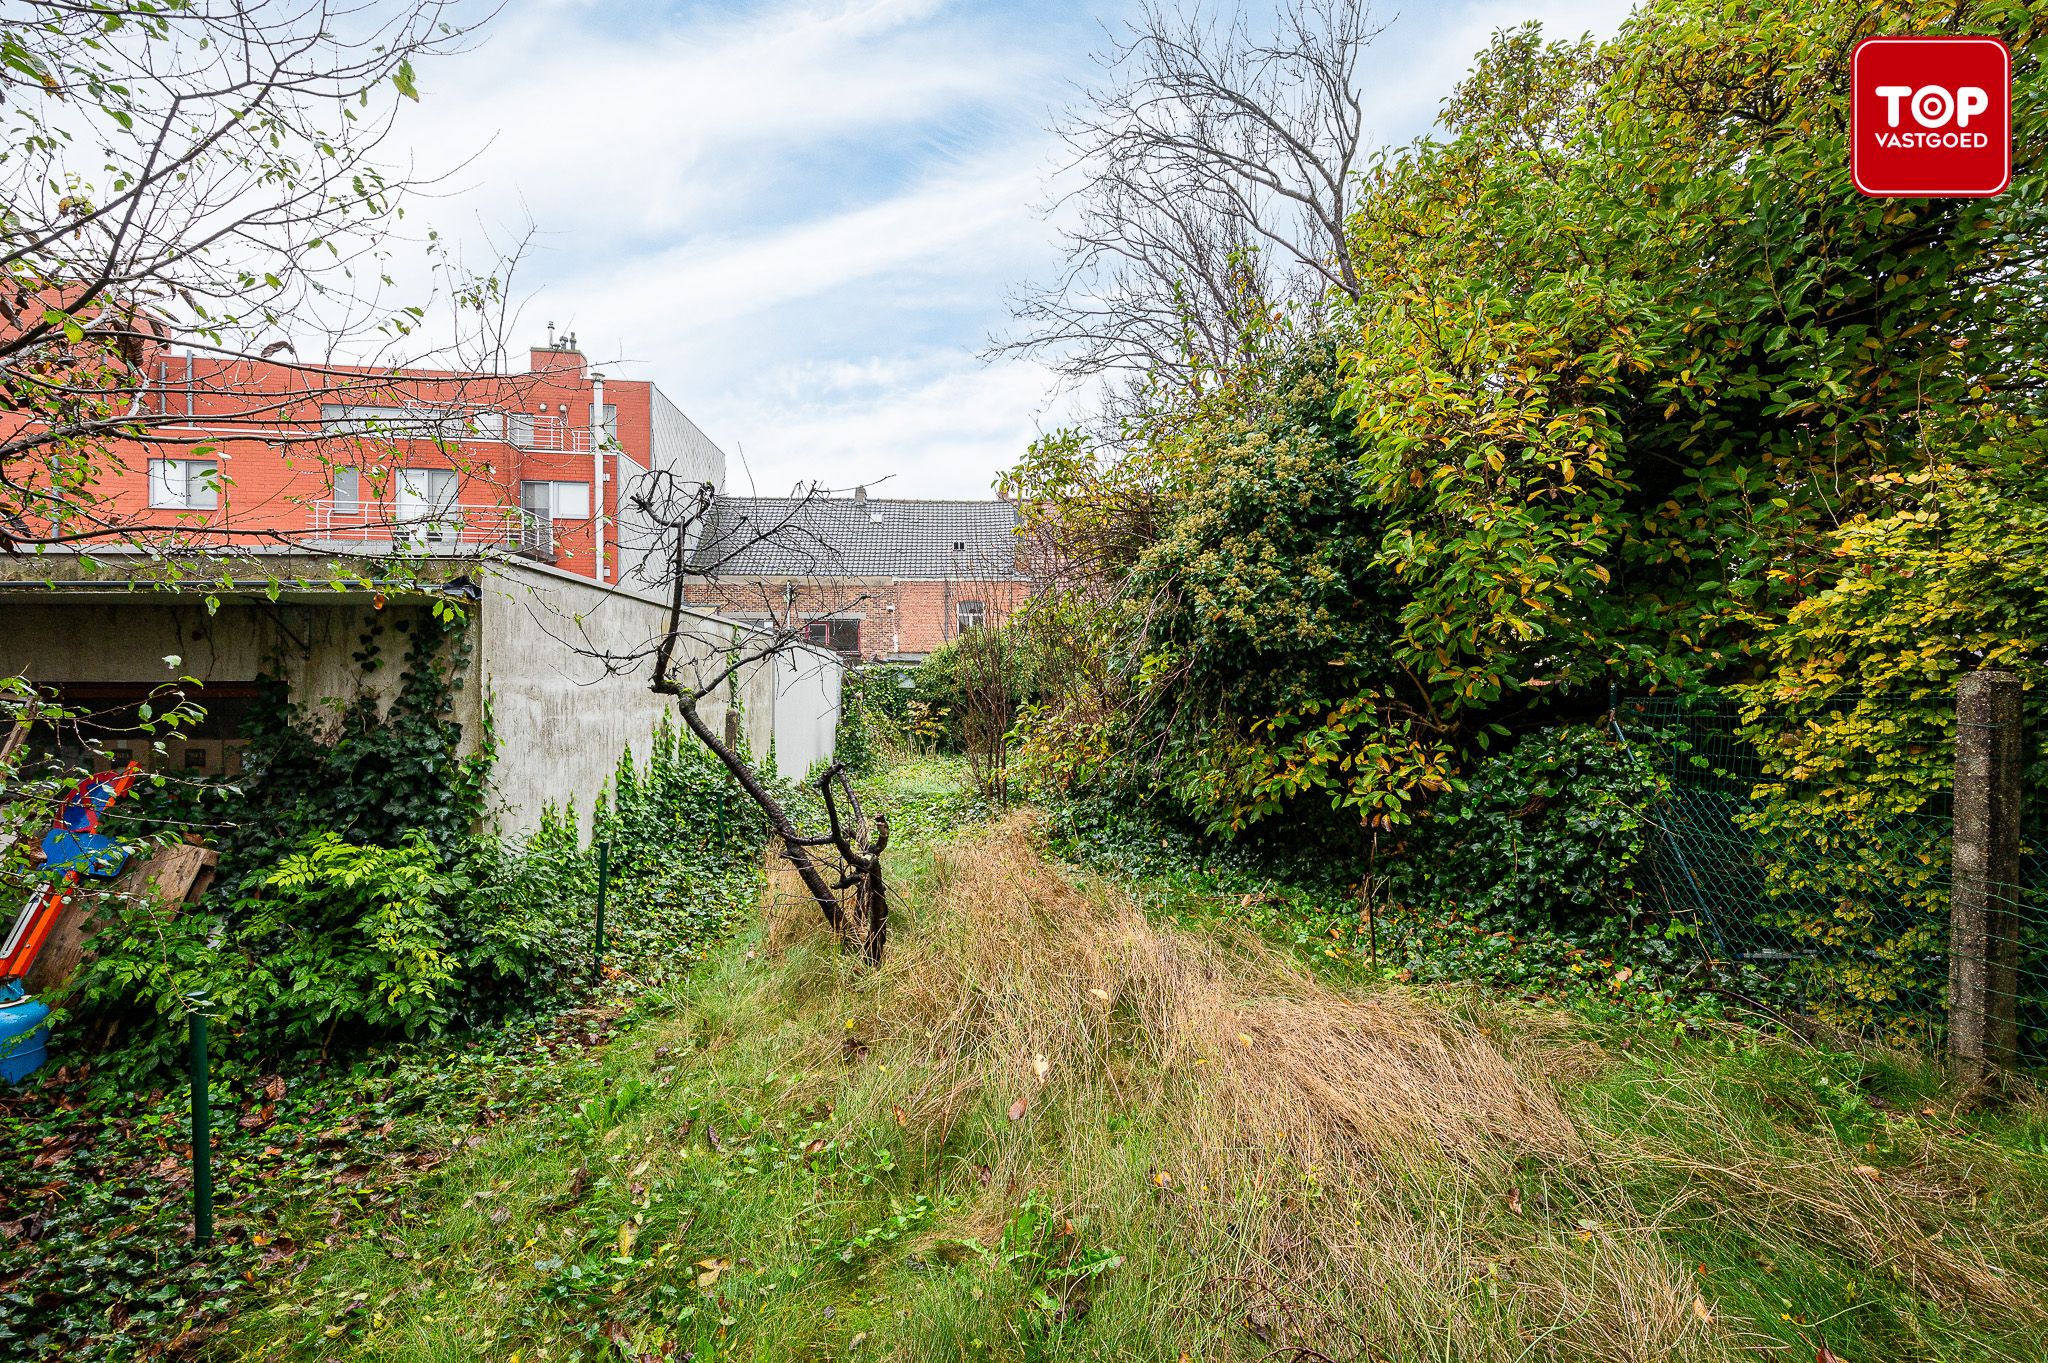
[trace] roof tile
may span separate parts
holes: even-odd
[[[720,496],[709,511],[691,564],[698,574],[719,577],[866,577],[904,579],[1017,578],[1016,507],[1005,501],[938,501],[843,497],[773,498]]]

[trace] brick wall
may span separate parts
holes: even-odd
[[[864,659],[929,654],[958,635],[961,602],[982,602],[985,623],[998,624],[1029,597],[1028,581],[859,579],[750,579],[691,582],[686,588],[689,602],[730,615],[805,622],[825,618],[853,619],[859,623],[859,655]]]
[[[322,404],[480,409],[547,417],[563,431],[588,434],[592,389],[583,357],[572,351],[535,350],[531,372],[514,376],[414,370],[395,376],[368,371],[308,370],[277,363],[157,357],[149,367],[161,412],[187,420],[154,430],[148,440],[118,442],[110,449],[97,487],[120,522],[145,532],[187,534],[196,541],[244,545],[362,540],[367,551],[389,538],[398,469],[453,470],[458,506],[501,509],[507,534],[515,531],[521,481],[594,482],[594,460],[587,449],[535,449],[483,436],[440,444],[431,439],[322,434]],[[213,460],[219,468],[218,506],[202,512],[150,507],[148,463],[159,458]],[[626,456],[644,468],[651,465],[652,386],[648,381],[607,380],[604,401],[617,409],[617,440]],[[584,576],[594,576],[594,521],[586,517],[555,522],[556,566]],[[368,514],[322,520],[319,504],[333,495],[332,473],[341,467],[368,471],[361,492]],[[615,528],[621,490],[614,464],[606,474],[607,580],[616,580]],[[482,538],[493,532],[493,516],[480,515],[473,529]]]

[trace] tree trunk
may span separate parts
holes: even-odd
[[[693,700],[685,699],[678,704],[685,723],[700,741],[714,753],[766,816],[783,845],[785,858],[791,862],[832,929],[844,933],[845,915],[837,897],[810,854],[806,842],[779,803],[731,747],[704,722]]]

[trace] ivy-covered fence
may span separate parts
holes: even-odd
[[[1830,763],[1801,762],[1772,741],[1785,717],[1722,694],[1625,698],[1615,708],[1615,730],[1658,779],[1656,873],[1667,907],[1710,959],[1740,973],[1777,1003],[1845,1029],[1888,1041],[1938,1047],[1948,1035],[1952,965],[1953,789],[1917,779],[1931,765],[1952,766],[1955,731],[1911,746],[1910,773],[1881,745]],[[2048,836],[2035,826],[2022,835],[2017,885],[1996,887],[2017,922],[2018,971],[2013,994],[2021,1060],[2048,1065]]]

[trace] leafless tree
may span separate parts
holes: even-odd
[[[1070,381],[1117,373],[1147,375],[1152,382],[1188,382],[1233,360],[1246,336],[1282,309],[1314,309],[1332,293],[1355,297],[1360,286],[1345,247],[1345,226],[1366,141],[1359,83],[1364,53],[1381,30],[1365,0],[1282,0],[1277,14],[1237,1],[1220,17],[1199,3],[1186,12],[1149,0],[1121,39],[1098,58],[1107,75],[1058,129],[1069,156],[1058,177],[1077,182],[1055,200],[1054,211],[1067,213],[1064,268],[1049,283],[1026,290],[1012,304],[1022,329],[993,350],[1043,355]]]
[[[0,552],[118,543],[157,548],[192,532],[192,519],[124,510],[104,490],[109,476],[153,456],[212,445],[239,433],[302,445],[316,457],[330,433],[289,418],[331,403],[390,401],[401,372],[428,365],[489,370],[502,343],[506,277],[502,266],[467,271],[434,236],[408,244],[397,233],[407,198],[433,178],[385,164],[383,151],[403,107],[419,98],[414,65],[461,49],[486,13],[459,0],[192,0],[177,4],[11,0],[0,39],[0,429]],[[210,431],[194,431],[190,403],[173,400],[172,345],[206,377]],[[439,279],[435,300],[392,298],[399,248],[417,247]],[[208,543],[276,533],[209,527]]]
[[[631,492],[632,511],[648,541],[634,578],[643,589],[659,589],[669,606],[662,629],[628,647],[598,645],[582,619],[563,622],[568,647],[614,674],[643,671],[654,693],[672,697],[684,726],[712,753],[765,816],[783,852],[829,925],[871,964],[880,963],[886,939],[888,904],[883,858],[891,836],[886,815],[869,816],[842,764],[831,764],[814,780],[825,818],[826,830],[811,833],[750,758],[732,699],[744,674],[761,664],[812,648],[811,625],[841,610],[858,609],[866,598],[783,591],[734,570],[752,553],[768,546],[792,566],[786,584],[828,564],[833,546],[814,528],[811,512],[832,493],[814,484],[785,499],[762,499],[769,510],[755,518],[720,519],[715,488],[654,469]],[[721,592],[720,609],[745,618],[707,635],[702,614],[691,609],[691,583],[718,585],[730,575],[737,593]],[[725,723],[713,722],[723,707]]]

